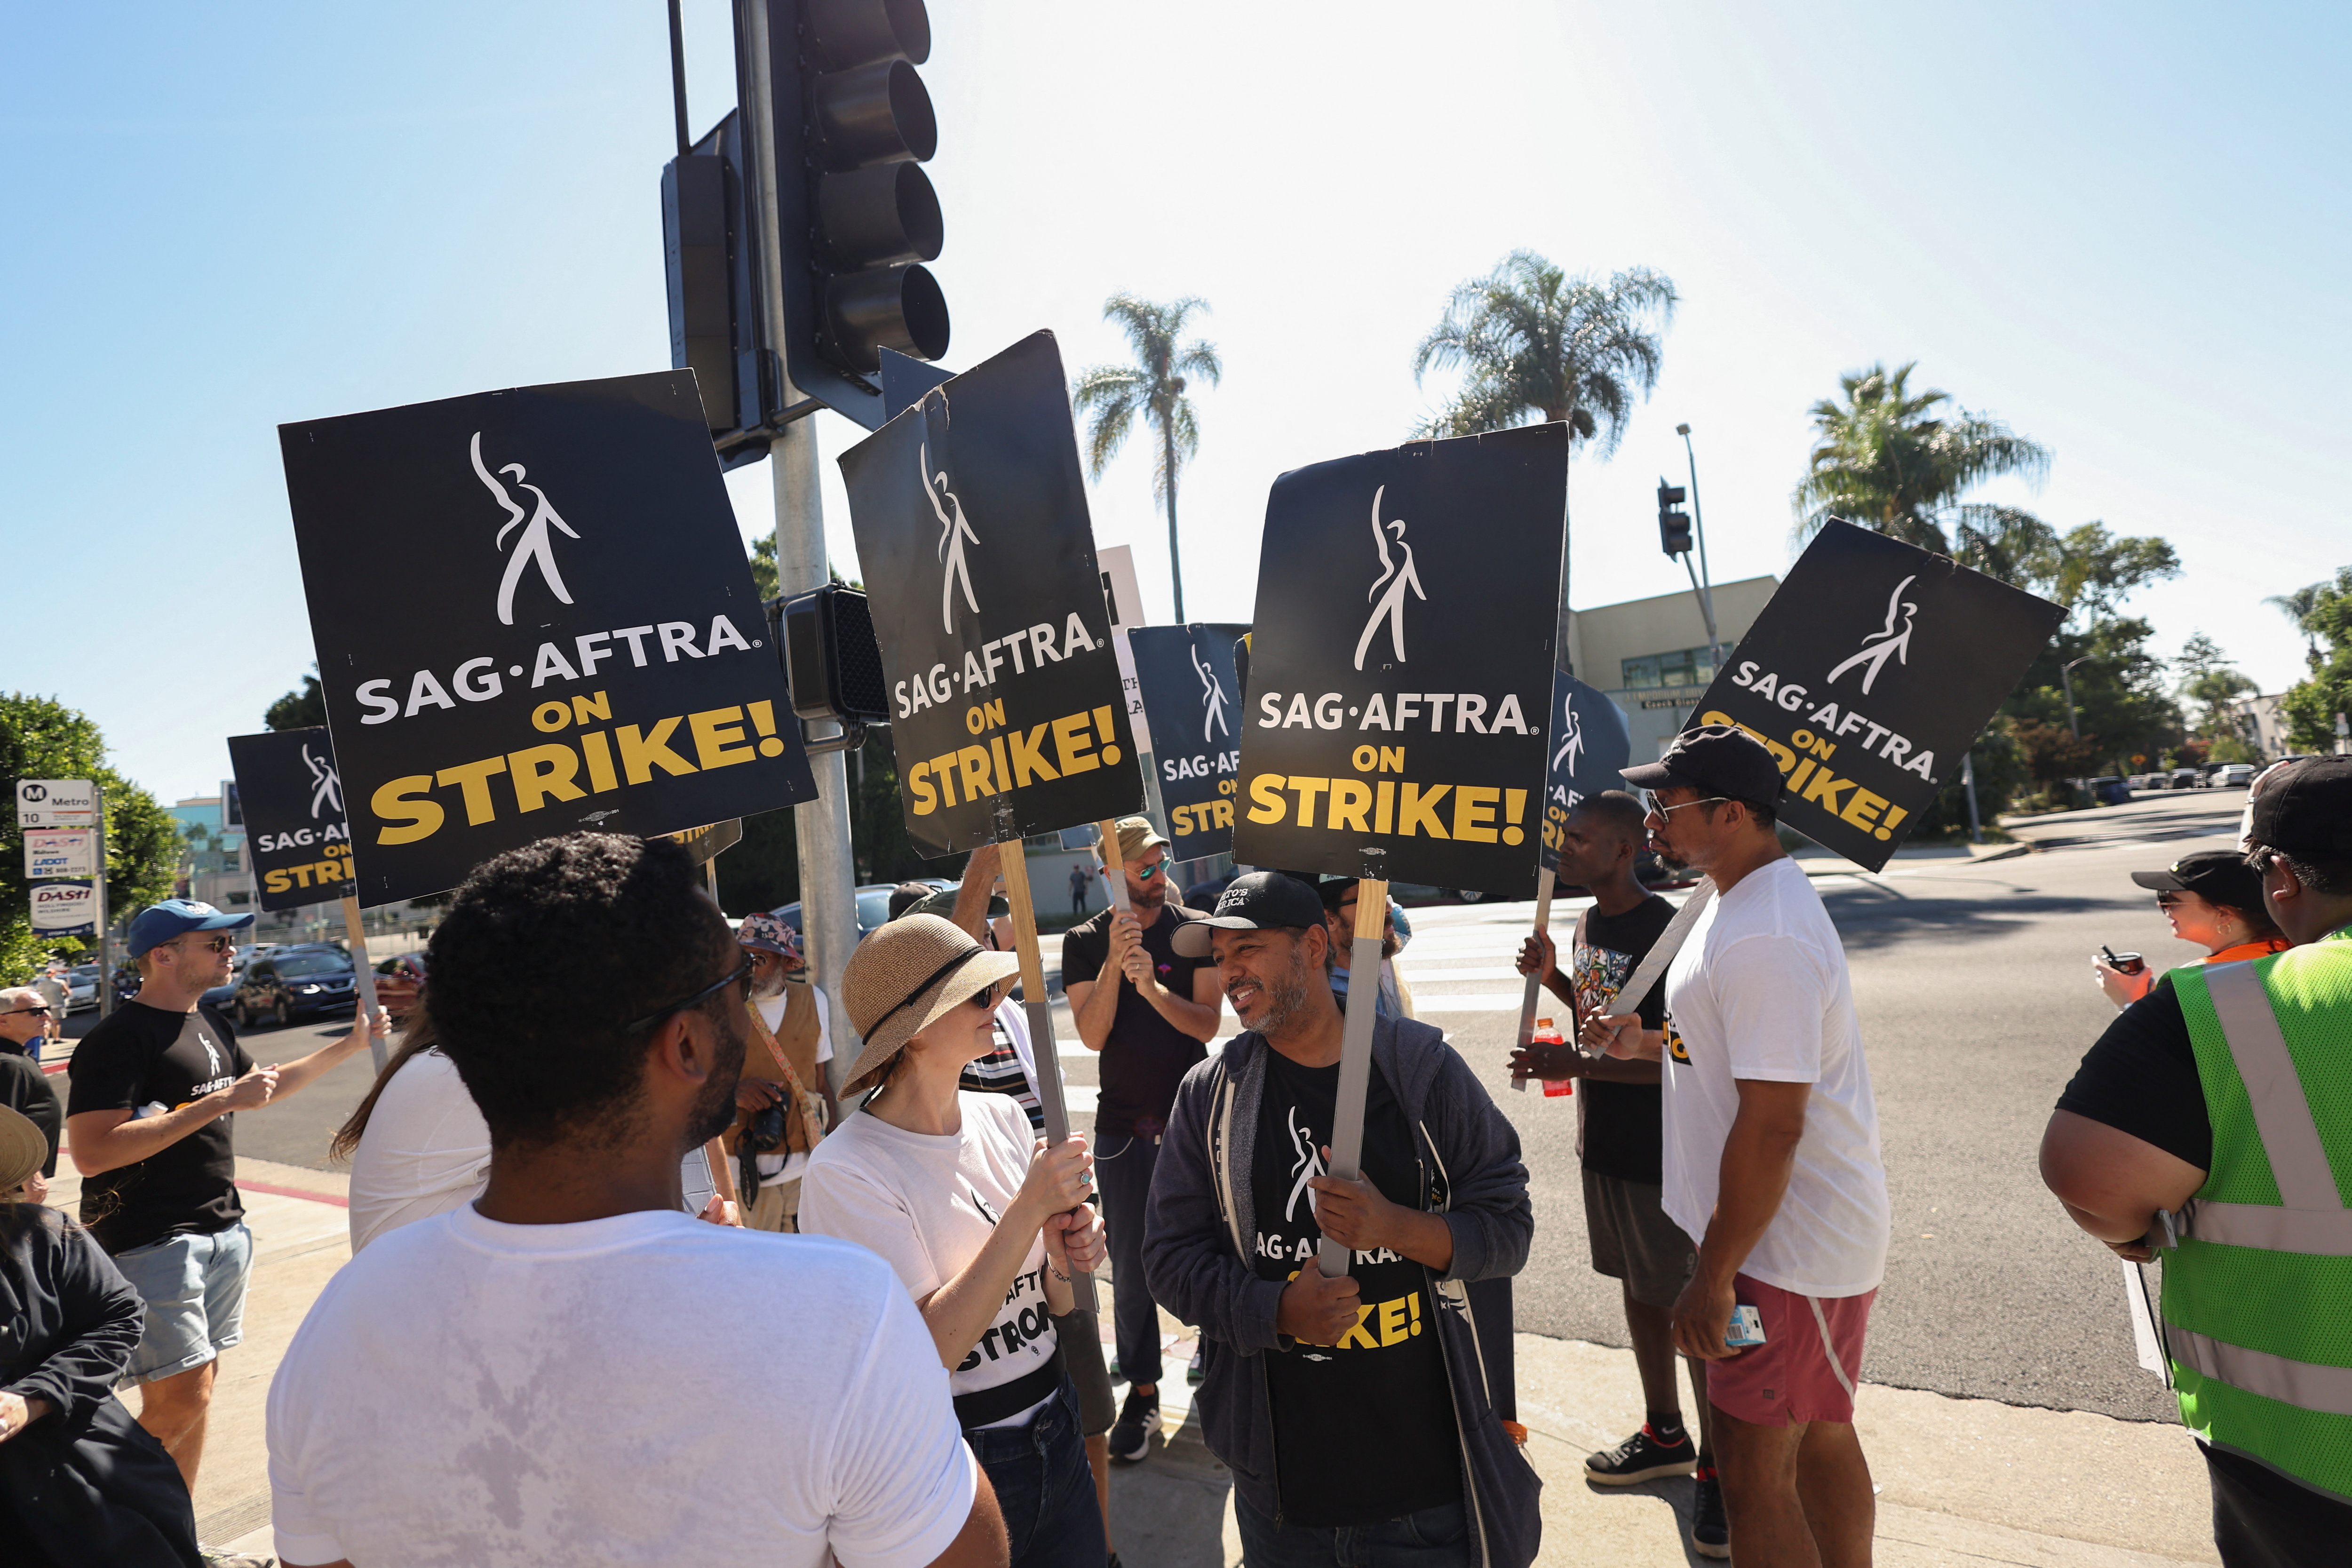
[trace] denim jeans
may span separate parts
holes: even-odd
[[[1087,1460],[1075,1388],[1066,1374],[1059,1392],[1024,1426],[968,1430],[965,1436],[989,1479],[1006,1528],[1013,1568],[1101,1568],[1107,1555],[1103,1523],[1091,1470]]]
[[[1095,1176],[1101,1192],[1108,1246],[1113,1271],[1115,1341],[1121,1375],[1132,1385],[1156,1386],[1161,1378],[1160,1335],[1157,1308],[1147,1285],[1142,1254],[1150,1193],[1160,1146],[1153,1139],[1129,1134],[1103,1134],[1095,1145]]]
[[[1471,1537],[1466,1508],[1460,1501],[1366,1525],[1329,1528],[1282,1525],[1259,1511],[1235,1491],[1234,1504],[1245,1568],[1471,1568],[1481,1556]]]
[[[115,1256],[112,1262],[145,1303],[142,1336],[120,1383],[125,1387],[195,1369],[242,1341],[242,1310],[254,1253],[251,1232],[243,1222],[213,1233],[180,1233]]]

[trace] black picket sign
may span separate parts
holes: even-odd
[[[1609,698],[1570,674],[1554,672],[1540,864],[1556,871],[1569,811],[1581,799],[1608,791],[1626,789],[1621,772],[1630,762],[1630,736],[1623,714]]]
[[[1565,511],[1567,427],[1555,423],[1404,447],[1318,464],[1282,476],[1270,494],[1254,626],[1234,854],[1246,863],[1530,896],[1536,870]]]
[[[353,859],[342,790],[329,731],[321,726],[227,738],[227,742],[243,814],[250,869],[256,880],[260,909],[268,911],[338,900],[353,891]]]
[[[1786,778],[1779,816],[1792,828],[1872,870],[1882,869],[1945,781],[1958,773],[1965,752],[2063,618],[2063,607],[1909,544],[1843,522],[1832,522],[1810,544],[1693,711],[1691,724],[1738,722],[1769,746]]]
[[[689,371],[614,379],[508,390],[280,427],[281,449],[331,727],[347,784],[360,899],[372,906],[446,890],[485,858],[544,837],[586,828],[652,837],[814,799],[814,788]]]
[[[1039,332],[937,388],[840,457],[877,637],[882,650],[905,820],[916,849],[930,858],[1138,811],[1144,795],[1095,552],[1061,360],[1052,333]]]
[[[1249,628],[1240,624],[1193,624],[1182,626],[1138,627],[1129,636],[1169,823],[1171,859],[1183,860],[1224,853],[1231,848],[1239,783],[1240,689],[1234,658],[1234,644]]]

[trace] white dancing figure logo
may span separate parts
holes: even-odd
[[[1916,579],[1916,574],[1902,580],[1891,593],[1884,629],[1865,636],[1862,650],[1836,666],[1828,674],[1825,683],[1832,683],[1856,665],[1865,666],[1861,689],[1864,695],[1870,694],[1875,679],[1891,656],[1907,666],[1907,649],[1916,609],[1916,603],[1903,600],[1902,594]]]
[[[523,464],[506,464],[499,469],[534,498],[533,509],[528,515],[486,465],[481,455],[481,434],[478,430],[471,438],[470,454],[474,470],[508,514],[509,521],[499,530],[494,542],[498,548],[505,548],[508,534],[520,526],[524,531],[507,563],[498,595],[497,608],[500,624],[513,626],[513,599],[526,564],[536,564],[545,584],[558,601],[567,605],[573,603],[556,565],[549,530],[551,526],[575,541],[581,537],[555,512],[541,488],[525,482],[527,476]]]
[[[979,612],[964,554],[964,544],[980,542],[966,519],[958,498],[949,488],[949,476],[943,468],[933,475],[929,463],[927,442],[918,448],[926,495],[942,527],[938,553],[944,564],[942,589],[942,623],[944,631],[952,632],[952,606],[955,586],[961,582],[965,603],[973,615]],[[942,495],[949,504],[945,509],[940,504]]]
[[[1286,1120],[1294,1148],[1295,1159],[1292,1171],[1295,1179],[1286,1203],[1285,1220],[1295,1222],[1297,1205],[1302,1196],[1308,1197],[1312,1215],[1312,1191],[1307,1183],[1326,1174],[1319,1150],[1309,1129],[1304,1126],[1294,1105]]]
[[[320,816],[323,807],[331,807],[338,816],[343,814],[341,779],[332,763],[313,754],[307,743],[302,747],[302,757],[311,777],[312,790],[310,809],[314,821]]]
[[[1564,723],[1560,744],[1551,761],[1551,770],[1556,773],[1561,771],[1564,759],[1567,772],[1572,776],[1580,765],[1580,754],[1584,745],[1580,717],[1575,709],[1572,692],[1564,701]]]
[[[1379,516],[1385,486],[1381,486],[1373,498],[1370,521],[1381,570],[1366,597],[1380,596],[1359,640],[1353,668],[1361,671],[1368,648],[1382,621],[1387,620],[1396,663],[1406,662],[1403,635],[1404,594],[1408,591],[1426,602],[1426,595],[1417,577],[1412,548],[1403,541],[1407,524],[1401,518],[1383,525]],[[1402,558],[1401,563],[1391,552],[1390,530],[1393,533],[1395,552]]]
[[[1227,698],[1213,668],[1201,658],[1197,646],[1188,644],[1188,652],[1202,684],[1204,710],[1203,743],[1210,743],[1215,731],[1223,731],[1230,738],[1231,731],[1224,715],[1224,709]]]

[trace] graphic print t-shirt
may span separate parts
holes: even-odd
[[[1606,1082],[1586,1078],[1579,1088],[1582,1105],[1581,1155],[1584,1167],[1620,1180],[1654,1185],[1662,1184],[1662,1085]],[[1603,915],[1596,907],[1584,916],[1579,939],[1571,945],[1572,983],[1584,1016],[1617,1011],[1618,992],[1673,919],[1675,907],[1654,893],[1633,910],[1617,916]],[[1664,983],[1653,985],[1637,1008],[1644,1030],[1663,1029],[1665,1007]]]
[[[1423,1268],[1384,1248],[1354,1254],[1349,1268],[1360,1290],[1358,1324],[1331,1347],[1297,1342],[1265,1354],[1280,1497],[1286,1523],[1320,1528],[1359,1525],[1452,1502],[1459,1498],[1461,1457],[1457,1429]],[[1325,1173],[1323,1151],[1330,1142],[1339,1068],[1305,1068],[1270,1048],[1252,1173],[1255,1215],[1255,1271],[1261,1279],[1286,1281],[1314,1264],[1320,1236],[1307,1180]],[[1404,1113],[1376,1064],[1370,1072],[1361,1163],[1366,1178],[1391,1201],[1419,1209],[1423,1174]]]
[[[92,1111],[128,1110],[136,1118],[169,1112],[233,1083],[254,1065],[224,1020],[207,1008],[183,1015],[131,1001],[100,1022],[79,1042],[71,1059],[68,1117]],[[182,1233],[208,1234],[229,1228],[244,1215],[234,1184],[233,1115],[222,1116],[142,1161],[83,1179],[79,1218],[110,1255],[120,1254]]]
[[[1097,1116],[1097,1134],[1133,1134],[1154,1138],[1163,1131],[1178,1088],[1187,1071],[1206,1058],[1205,1044],[1171,1025],[1120,974],[1118,1007],[1105,1049],[1100,1054],[1100,1085]],[[1151,959],[1159,983],[1180,997],[1192,998],[1194,973],[1208,963],[1175,954],[1171,942],[1178,924],[1203,917],[1171,901],[1164,905],[1161,916],[1142,931],[1141,947]],[[1065,982],[1095,983],[1108,952],[1108,929],[1116,911],[1107,910],[1070,929],[1063,938],[1062,966]]]

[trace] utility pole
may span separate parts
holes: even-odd
[[[857,1037],[845,1011],[841,975],[858,939],[845,761],[838,751],[809,756],[818,798],[794,806],[807,963],[829,1001],[831,1037],[849,1041]],[[829,582],[815,431],[806,416],[786,422],[769,446],[772,471],[779,595],[789,596],[820,588]],[[762,255],[761,287],[771,343],[782,343],[790,336],[779,260],[785,254],[781,240],[768,6],[762,0],[739,8],[750,68],[743,109],[749,120]],[[830,1071],[837,1091],[855,1053],[836,1051]],[[803,401],[798,389],[786,384],[779,399],[787,409]],[[777,374],[784,377],[784,355],[777,356]]]
[[[2090,661],[2097,656],[2084,655],[2062,665],[2062,684],[2063,688],[2070,734],[2076,742],[2080,739],[2075,709],[2071,686],[2071,669],[2079,664]]]
[[[1709,642],[1710,665],[1719,670],[1721,663],[1721,647],[1711,596],[1711,578],[1708,573],[1704,531],[1703,514],[1696,476],[1695,450],[1692,447],[1689,424],[1676,426],[1676,433],[1685,438],[1689,473],[1689,491],[1697,544],[1697,570],[1694,584],[1699,597]],[[1685,555],[1685,565],[1688,572],[1691,563]]]

